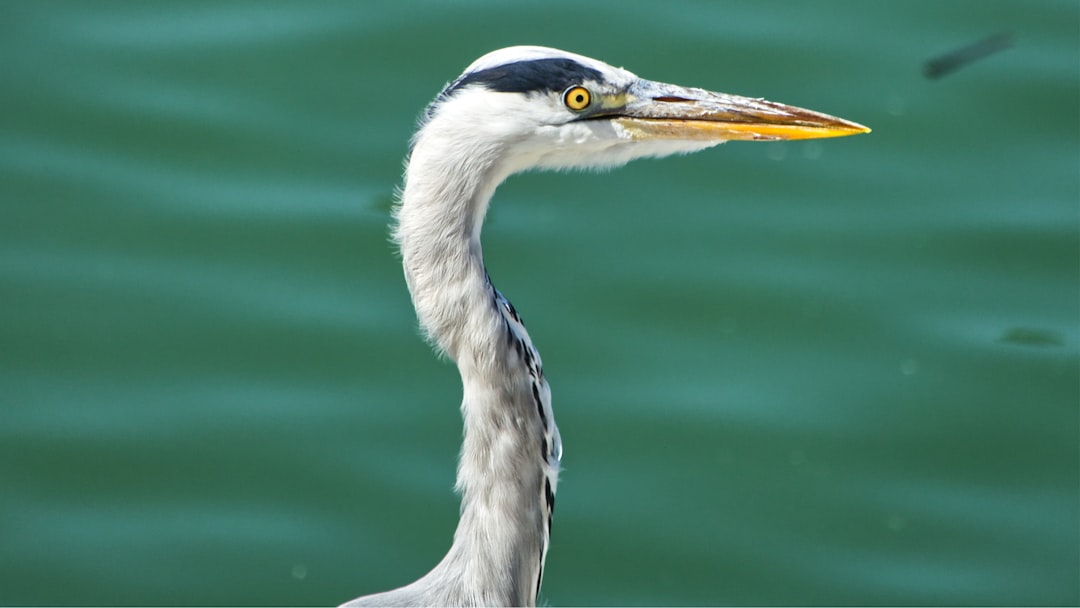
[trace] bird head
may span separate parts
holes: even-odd
[[[428,139],[450,145],[439,154],[461,155],[467,163],[485,158],[498,159],[500,175],[504,176],[531,168],[600,168],[620,165],[639,157],[656,157],[701,150],[729,140],[769,141],[834,137],[869,132],[863,125],[821,113],[773,102],[652,81],[588,57],[544,47],[520,46],[496,50],[478,59],[444,89],[428,109],[414,147]]]

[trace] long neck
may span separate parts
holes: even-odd
[[[397,218],[396,237],[400,245],[407,282],[422,327],[433,342],[457,363],[463,384],[464,439],[458,470],[457,487],[462,495],[461,517],[451,549],[439,566],[420,581],[432,600],[446,600],[447,604],[476,602],[509,605],[532,605],[538,592],[548,539],[560,447],[541,362],[515,310],[490,284],[483,261],[479,235],[489,199],[502,177],[499,166],[482,164],[475,159],[498,157],[490,150],[450,151],[429,146],[422,132],[412,153]]]

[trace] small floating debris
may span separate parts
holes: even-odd
[[[1064,346],[1064,338],[1060,333],[1051,330],[1017,327],[1006,330],[998,342],[1016,344],[1025,346],[1042,347]]]
[[[1011,34],[1005,33],[999,33],[926,61],[923,67],[923,73],[926,78],[935,80],[977,61],[1013,46],[1013,39]]]

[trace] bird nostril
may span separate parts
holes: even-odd
[[[652,101],[663,102],[693,102],[694,100],[686,98],[675,96],[662,96],[658,97],[654,97]]]

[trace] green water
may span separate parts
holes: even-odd
[[[498,191],[484,235],[493,280],[518,305],[543,356],[566,451],[542,600],[553,605],[676,604],[1075,604],[1080,601],[1080,176],[1080,3],[1063,2],[554,2],[545,4],[308,2],[3,2],[0,15],[0,604],[325,605],[408,582],[430,568],[448,547],[458,511],[452,485],[460,432],[458,377],[421,342],[385,224],[415,117],[442,85],[483,52],[509,44],[541,43],[592,55],[660,80],[773,99],[844,116],[873,127],[872,135],[820,142],[728,145],[695,156],[643,162],[606,174],[530,174],[514,178]],[[921,76],[923,61],[998,32],[1011,33],[1014,46],[936,81]]]

